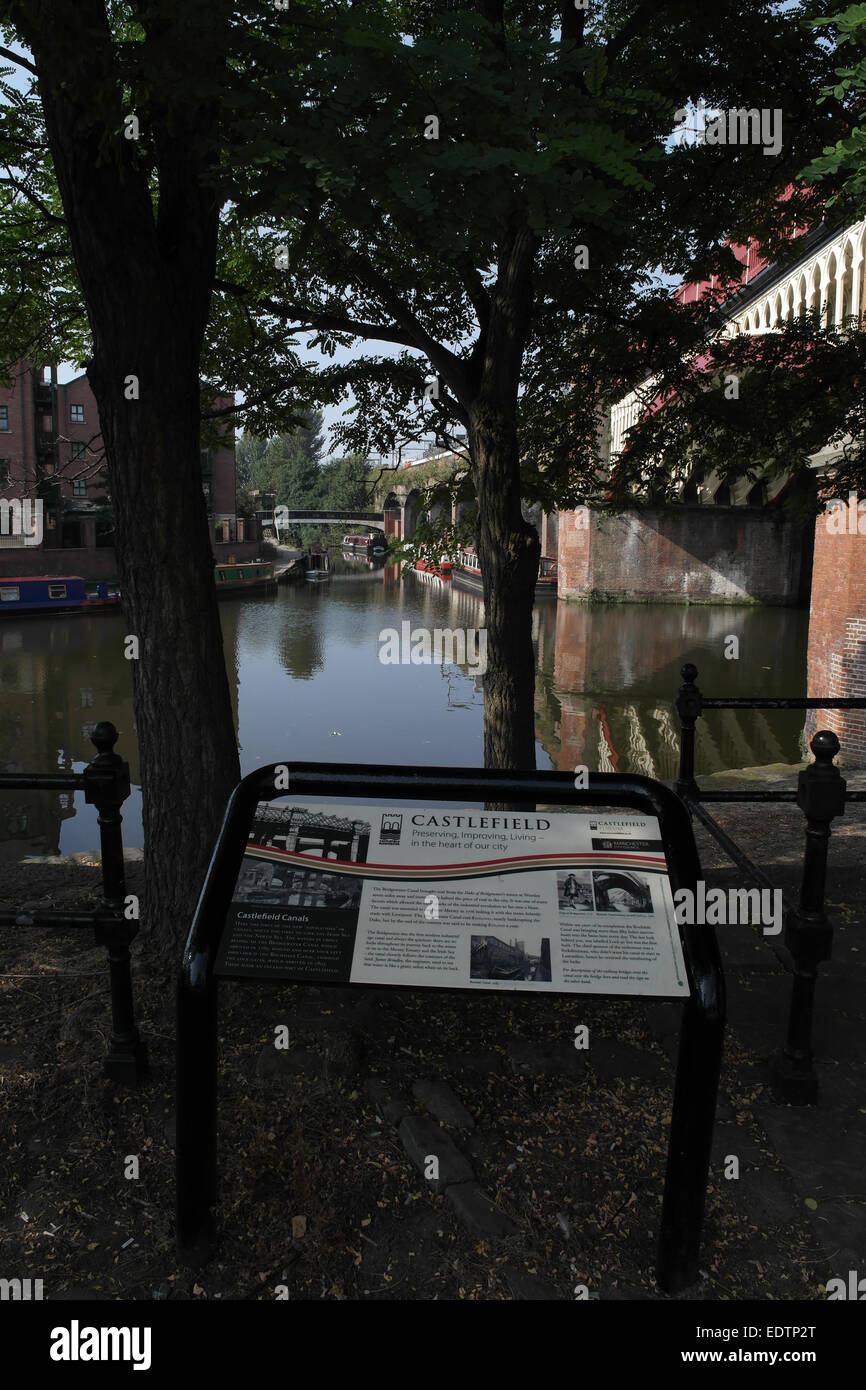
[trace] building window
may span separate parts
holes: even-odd
[[[74,497],[86,497],[87,493],[87,485],[85,479],[74,479],[72,485],[72,493]]]
[[[70,420],[74,423],[85,423],[84,406],[79,404],[70,404]]]
[[[0,431],[9,431],[8,406],[0,405]]]
[[[85,457],[86,447],[84,443],[79,441],[72,441],[71,446],[70,459],[73,461],[83,460]]]
[[[9,462],[4,459],[0,459],[0,489],[9,486],[11,477],[11,471]]]

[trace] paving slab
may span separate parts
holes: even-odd
[[[469,1181],[449,1185],[445,1191],[445,1196],[458,1218],[469,1229],[486,1239],[494,1241],[507,1239],[520,1234],[520,1228],[493,1203],[477,1182]]]
[[[460,1130],[471,1131],[475,1126],[475,1121],[448,1083],[433,1079],[423,1079],[413,1083],[412,1092],[415,1099],[424,1105],[437,1120]]]
[[[424,1179],[435,1192],[445,1191],[450,1185],[472,1180],[474,1175],[471,1165],[445,1130],[432,1120],[415,1116],[408,1116],[399,1125],[399,1135],[408,1156],[423,1175],[429,1166],[428,1160],[434,1156],[438,1161],[438,1177]]]

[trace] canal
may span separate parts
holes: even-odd
[[[294,760],[480,766],[484,755],[482,677],[458,665],[384,664],[380,634],[387,629],[482,629],[481,599],[424,577],[340,562],[329,584],[282,587],[277,594],[220,601],[226,661],[243,773],[273,761]],[[535,608],[537,767],[632,772],[667,779],[677,774],[677,725],[671,703],[683,661],[694,660],[706,695],[805,695],[807,610],[655,605],[591,606],[551,603]],[[81,770],[94,752],[88,736],[97,720],[110,719],[120,731],[118,750],[130,763],[135,790],[123,810],[125,845],[142,845],[139,763],[134,728],[130,664],[124,659],[124,622],[119,612],[51,618],[4,619],[0,628],[0,767],[6,771]],[[0,856],[88,851],[99,844],[95,810],[84,805],[82,794],[0,792]],[[698,721],[697,770],[701,775],[726,768],[799,761],[802,712],[719,711]],[[738,639],[739,658],[725,657],[732,636]]]

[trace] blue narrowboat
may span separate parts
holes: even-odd
[[[57,612],[91,612],[98,609],[115,607],[121,602],[117,584],[107,581],[85,581],[81,576],[36,576],[0,577],[0,616]]]

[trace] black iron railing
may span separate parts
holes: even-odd
[[[127,902],[122,837],[120,808],[130,793],[129,766],[113,750],[119,734],[112,723],[104,721],[97,724],[91,737],[98,754],[82,773],[0,773],[0,790],[83,790],[86,803],[96,805],[100,830],[103,891],[101,905],[93,911],[71,912],[44,910],[30,912],[0,911],[0,926],[31,926],[47,928],[93,927],[97,944],[106,947],[109,961],[112,1023],[109,1051],[103,1063],[104,1074],[112,1080],[138,1085],[147,1069],[147,1053],[135,1023],[129,947],[139,928],[137,902]]]
[[[799,772],[796,790],[701,790],[695,779],[695,725],[704,711],[723,709],[866,709],[866,698],[792,697],[705,697],[696,685],[697,669],[691,662],[680,668],[683,682],[674,699],[681,726],[680,773],[673,786],[692,814],[696,816],[740,869],[763,888],[773,888],[769,878],[722,829],[701,803],[714,802],[796,802],[806,817],[804,858],[798,904],[793,904],[783,895],[784,940],[793,960],[793,983],[786,1042],[772,1065],[773,1086],[781,1098],[793,1104],[814,1104],[818,1097],[818,1080],[814,1070],[811,1036],[818,963],[832,958],[832,928],[824,908],[828,848],[833,818],[844,813],[845,803],[866,801],[866,792],[848,792],[846,783],[832,761],[841,749],[838,737],[832,731],[818,731],[809,743],[816,761]]]

